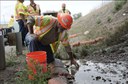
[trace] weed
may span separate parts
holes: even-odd
[[[112,17],[110,16],[108,16],[107,21],[108,22],[110,23],[112,21]]]
[[[40,64],[36,62],[33,63],[36,70],[36,73],[33,72],[32,68],[28,67],[26,63],[24,63],[24,70],[23,68],[20,72],[19,70],[17,73],[14,74],[18,77],[15,78],[16,84],[47,84],[48,83],[47,78],[49,78],[50,74],[50,73],[49,69],[48,71],[44,73],[42,70],[43,68],[42,64]],[[31,76],[31,80],[30,78]]]
[[[115,0],[115,4],[114,9],[115,12],[120,11],[118,10],[122,9],[123,5],[128,1],[126,0]]]
[[[101,20],[99,19],[95,22],[98,24],[102,23],[101,22]]]

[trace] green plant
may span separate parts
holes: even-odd
[[[98,24],[102,23],[101,22],[101,20],[99,19],[95,22]]]
[[[36,73],[34,73],[32,68],[28,67],[26,63],[24,63],[24,69],[20,70],[16,73],[15,72],[16,78],[15,77],[16,84],[47,84],[48,82],[48,80],[47,80],[50,76],[50,72],[48,68],[48,71],[44,73],[42,70],[43,69],[43,65],[32,60],[31,61],[35,62],[33,64],[35,67]],[[28,79],[31,78],[28,76],[31,76],[32,79]]]
[[[114,5],[115,12],[120,11],[118,10],[122,9],[123,5],[128,1],[126,0],[115,0],[115,7]]]
[[[108,22],[110,23],[112,21],[112,17],[110,16],[108,16],[107,21]]]
[[[76,20],[81,17],[82,17],[82,13],[78,13],[73,15],[74,20]]]

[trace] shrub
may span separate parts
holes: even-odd
[[[42,71],[43,66],[41,66],[41,65],[36,63],[35,66],[34,64],[37,73],[35,75],[32,70],[27,67],[29,66],[25,66],[28,64],[24,63],[24,67],[25,65],[24,69],[20,70],[19,71],[15,73],[16,77],[15,79],[16,83],[17,84],[47,84],[48,82],[48,80],[47,80],[50,76],[50,72],[48,68],[48,72],[44,73]],[[35,79],[31,79],[31,80],[28,78],[29,76],[30,75]]]
[[[102,23],[101,22],[101,20],[99,19],[95,22],[98,24]]]
[[[128,1],[126,0],[115,0],[115,7],[114,5],[115,12],[120,11],[118,10],[122,9],[123,5]]]
[[[110,23],[112,20],[111,16],[108,16],[107,21],[108,22]]]

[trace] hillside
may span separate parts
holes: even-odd
[[[122,1],[118,2],[112,2],[105,5],[98,9],[96,9],[89,13],[89,14],[82,17],[74,21],[72,28],[69,32],[70,35],[77,34],[79,34],[73,38],[70,39],[70,42],[71,44],[76,43],[81,43],[81,46],[78,45],[77,47],[72,47],[73,51],[78,57],[79,58],[84,56],[84,57],[88,55],[88,56],[92,54],[93,53],[97,52],[101,52],[103,50],[107,50],[106,48],[110,47],[111,50],[111,46],[115,46],[121,43],[123,44],[123,42],[127,41],[128,21],[128,1],[125,0],[122,4]],[[65,53],[63,48],[60,48],[57,54],[58,55],[65,59],[67,57],[68,57],[66,53]],[[96,39],[100,39],[101,38],[103,38],[103,40],[101,39],[101,41],[97,42]],[[117,50],[120,48],[118,47],[116,48],[118,48]],[[85,44],[86,43],[88,44]]]
[[[81,39],[86,39],[86,40],[95,38],[99,36],[103,36],[105,37],[113,33],[114,33],[115,30],[118,30],[116,29],[124,25],[126,21],[127,23],[128,19],[128,2],[125,3],[127,4],[124,4],[120,10],[116,11],[115,6],[115,4],[118,2],[112,2],[110,3],[109,3],[98,9],[96,9],[91,12],[87,15],[82,17],[75,21],[74,22],[72,26],[72,28],[69,33],[71,34],[80,33],[84,33],[85,31],[89,31],[89,34],[82,36]],[[125,13],[127,15],[122,15]]]

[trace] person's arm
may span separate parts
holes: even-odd
[[[20,16],[23,22],[24,22],[24,27],[26,25],[26,21],[25,16],[24,14],[20,14]]]
[[[33,20],[31,20],[31,16],[30,15],[27,19],[26,25],[27,24],[28,31],[30,34],[34,34],[33,30],[34,24],[35,24]]]
[[[34,34],[33,31],[33,25],[32,27],[30,23],[27,24],[28,31],[30,34]]]
[[[74,64],[78,69],[79,67],[79,66],[77,62],[75,60],[75,56],[76,58],[75,53],[74,55],[71,49],[71,46],[70,46],[67,32],[66,32],[64,36],[62,34],[62,40],[61,41],[65,48],[65,49],[69,56],[71,61],[71,64]]]

